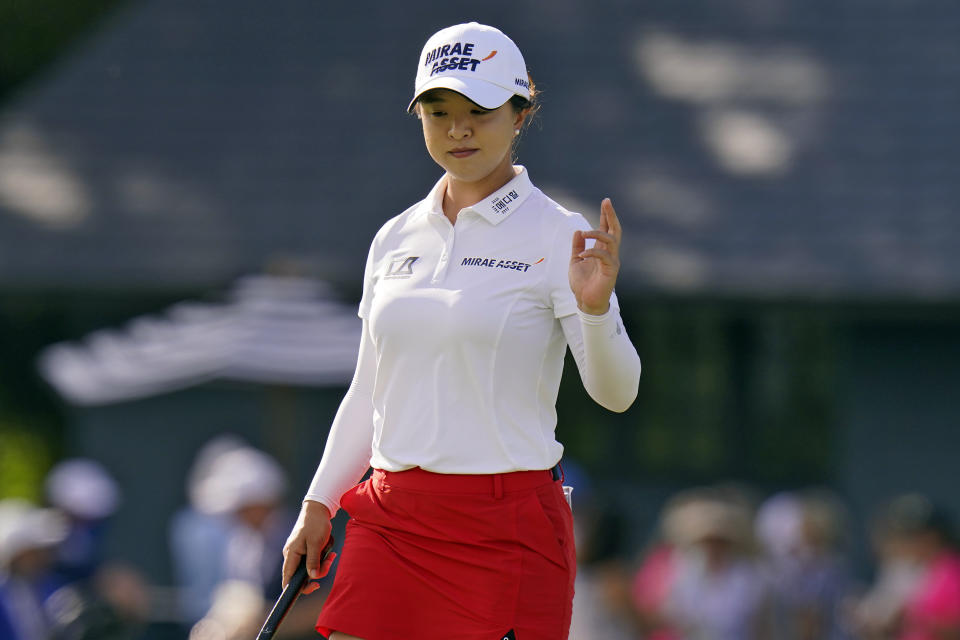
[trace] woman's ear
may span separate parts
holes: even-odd
[[[526,118],[529,114],[530,109],[524,109],[516,113],[514,124],[514,130],[522,130]]]

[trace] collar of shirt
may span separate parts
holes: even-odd
[[[499,189],[474,205],[462,209],[460,213],[471,212],[475,213],[492,225],[496,225],[513,213],[526,199],[532,192],[533,186],[525,166],[515,165],[521,171],[511,180]],[[443,216],[442,202],[445,191],[448,174],[444,174],[431,190],[423,202],[423,210],[429,215],[436,215]]]

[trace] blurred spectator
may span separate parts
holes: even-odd
[[[785,640],[842,640],[849,637],[840,614],[842,606],[851,592],[853,582],[849,564],[841,551],[846,535],[846,520],[845,511],[837,498],[826,491],[817,490],[797,493],[781,493],[770,498],[759,509],[756,520],[757,537],[765,550],[773,597],[774,612],[772,619],[776,629],[776,637]]]
[[[633,580],[632,597],[635,610],[635,617],[639,631],[646,640],[677,640],[681,637],[673,628],[667,612],[669,599],[673,588],[677,555],[676,548],[666,540],[659,540],[646,552]]]
[[[66,516],[68,523],[67,537],[57,548],[57,569],[67,582],[91,579],[103,560],[103,546],[108,518],[116,511],[120,497],[119,488],[114,480],[99,463],[88,459],[69,459],[59,463],[51,470],[46,479],[46,490],[48,502]]]
[[[47,479],[48,498],[55,508],[43,509],[20,500],[7,500],[0,504],[0,640],[118,640],[130,638],[137,624],[145,619],[149,605],[148,591],[137,573],[120,567],[102,567],[102,524],[118,503],[116,485],[99,465],[90,461],[71,460],[56,466]]]
[[[877,544],[881,557],[881,567],[876,584],[854,610],[854,622],[864,638],[897,638],[901,640],[937,640],[960,637],[960,560],[952,524],[947,514],[922,495],[910,494],[898,497],[891,501],[878,525]]]
[[[60,583],[69,586],[50,601],[57,606],[52,610],[63,632],[74,638],[85,637],[120,637],[125,634],[124,627],[132,627],[141,623],[149,616],[150,598],[147,586],[140,574],[131,568],[115,564],[105,565],[105,545],[110,517],[116,512],[120,502],[120,489],[116,482],[101,464],[91,459],[75,458],[59,462],[47,475],[45,486],[48,501],[64,518],[67,526],[65,539],[56,547],[54,570]]]
[[[220,548],[228,534],[230,519],[220,514],[207,513],[201,488],[208,486],[208,477],[212,474],[215,461],[225,453],[247,446],[243,441],[233,435],[221,435],[209,441],[198,451],[187,477],[187,487],[188,505],[174,515],[170,526],[170,541],[172,561],[179,590],[179,606],[182,616],[191,623],[198,621],[210,608],[213,593],[224,572],[224,559]]]
[[[578,569],[569,638],[589,638],[593,640],[628,640],[633,637],[629,581],[624,544],[627,525],[624,515],[611,500],[604,500],[584,489],[584,484],[578,484],[576,493],[575,524]]]
[[[196,623],[191,638],[255,636],[267,602],[279,594],[283,544],[292,525],[293,517],[281,504],[286,488],[286,478],[278,463],[266,454],[231,437],[217,438],[200,451],[190,475],[188,491],[192,505],[176,515],[171,525],[171,546],[175,568],[182,591],[181,606],[189,621]],[[233,606],[239,602],[247,603],[240,607]]]
[[[42,509],[22,500],[9,499],[0,502],[0,637],[4,640],[47,640],[51,637],[54,622],[45,608],[47,601],[62,583],[54,574],[55,549],[67,536],[67,523],[61,514],[49,509]]]
[[[609,497],[605,497],[595,489],[584,468],[569,458],[563,458],[564,485],[573,487],[571,498],[578,566],[569,638],[590,638],[596,640],[626,640],[631,638],[630,609],[624,547],[627,529],[625,518]]]
[[[865,640],[877,640],[893,638],[908,595],[914,590],[922,574],[921,569],[913,564],[904,554],[898,537],[888,530],[886,513],[871,522],[871,539],[877,566],[875,579],[869,590],[851,606],[850,623],[858,638]]]
[[[752,514],[746,496],[733,490],[706,489],[683,494],[670,503],[665,511],[664,532],[672,550],[660,560],[664,565],[662,578],[667,581],[667,593],[662,610],[656,613],[663,622],[659,633],[664,637],[692,640],[766,640],[773,637],[770,618],[769,585],[756,558],[752,533]]]

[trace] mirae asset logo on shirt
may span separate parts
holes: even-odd
[[[471,257],[462,259],[461,266],[495,268],[525,272],[532,266],[542,263],[546,258],[541,258],[534,263],[526,263],[514,260],[507,260],[495,258],[477,257]]]
[[[461,261],[461,266],[470,267],[493,268],[526,272],[531,267],[544,262],[545,258],[541,258],[532,264],[519,261],[485,257],[468,257]],[[413,275],[413,265],[421,258],[417,256],[402,256],[392,259],[384,278],[389,279],[397,279],[408,278]]]

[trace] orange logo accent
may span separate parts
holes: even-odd
[[[541,258],[536,262],[533,264],[539,264],[545,260],[545,258]]]
[[[481,60],[482,61],[480,62],[489,60],[497,54],[497,50],[493,50],[490,54]]]

